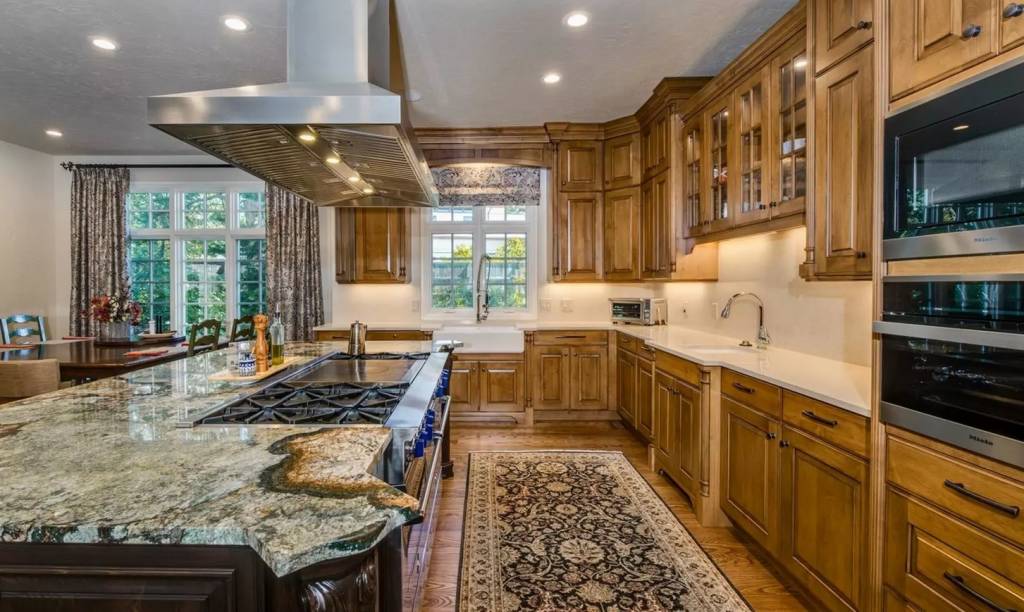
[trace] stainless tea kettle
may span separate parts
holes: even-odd
[[[348,353],[351,355],[362,355],[365,351],[365,342],[367,330],[367,325],[356,320],[350,327],[350,333],[348,347]]]

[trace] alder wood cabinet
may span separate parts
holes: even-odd
[[[813,31],[815,71],[820,74],[851,54],[859,48],[872,40],[874,33],[874,0],[816,0],[810,25]]]
[[[624,281],[639,280],[641,276],[641,190],[637,187],[625,187],[611,191],[606,191],[604,195],[603,227],[603,278],[608,281]]]
[[[645,279],[663,279],[670,278],[675,266],[675,236],[673,219],[670,171],[666,170],[645,181],[641,190],[641,277]]]
[[[618,332],[616,337],[617,351],[616,384],[616,408],[619,414],[645,441],[649,442],[653,440],[655,417],[654,382],[654,366],[655,352],[634,337]]]
[[[570,419],[573,413],[597,414],[610,411],[613,417],[616,409],[615,400],[609,403],[609,392],[616,396],[616,381],[609,381],[608,331],[538,331],[531,333],[528,338],[530,389],[530,404],[534,411],[534,418],[540,420],[565,417]]]
[[[521,355],[485,355],[463,354],[454,359],[449,381],[449,392],[452,398],[452,409],[454,414],[477,413],[520,413],[525,411],[525,365]]]
[[[558,195],[556,205],[555,218],[556,226],[554,230],[557,255],[553,277],[565,281],[596,281],[603,277],[602,258],[604,230],[603,213],[603,194],[599,192],[565,192]]]
[[[654,357],[653,352],[648,349],[638,349],[637,359],[636,430],[648,442],[653,441],[654,431]]]
[[[604,188],[604,183],[602,170],[605,162],[603,155],[603,146],[601,141],[589,140],[585,141],[566,141],[559,143],[558,152],[558,170],[560,191],[579,191],[590,192],[599,191]]]
[[[615,190],[639,185],[642,179],[641,156],[640,150],[641,138],[639,133],[630,133],[608,139],[604,143],[604,190]]]
[[[771,59],[771,116],[774,123],[769,160],[772,166],[772,189],[769,206],[773,218],[804,213],[809,192],[807,171],[808,161],[810,112],[809,79],[810,65],[806,48],[806,34],[802,32]]]
[[[405,330],[393,330],[371,329],[366,332],[365,340],[370,341],[428,341],[433,339],[433,332],[413,329]],[[332,330],[324,329],[315,331],[315,341],[347,341],[350,336],[349,328]]]
[[[621,347],[617,351],[616,384],[616,407],[620,415],[629,426],[636,429],[637,425],[637,358],[635,354]]]
[[[336,213],[335,251],[336,255],[336,281],[343,284],[362,283],[410,283],[411,229],[411,208],[338,208]]]
[[[696,507],[700,489],[700,474],[699,470],[701,395],[699,376],[696,382],[683,379],[656,368],[654,391],[654,448],[656,465],[660,467],[685,491]]]
[[[766,65],[758,70],[738,86],[734,94],[733,106],[737,113],[736,173],[736,201],[733,224],[740,225],[762,222],[770,217],[769,206],[765,196],[769,195],[772,176],[769,163],[770,123],[768,119],[770,72]]]

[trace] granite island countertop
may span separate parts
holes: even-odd
[[[0,407],[0,542],[249,545],[279,577],[319,562],[368,551],[394,529],[419,517],[417,501],[365,471],[384,453],[392,436],[388,427],[366,425],[322,429],[276,425],[181,428],[176,424],[268,383],[212,382],[206,377],[227,367],[229,348],[50,393]],[[342,343],[288,343],[285,354],[302,357],[297,366],[334,351],[344,350]],[[413,350],[430,344],[380,342],[367,344],[373,350]]]

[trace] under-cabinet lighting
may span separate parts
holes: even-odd
[[[236,16],[225,16],[222,21],[225,27],[233,31],[242,32],[248,31],[251,27],[250,23],[244,18]]]
[[[542,79],[544,83],[549,84],[554,84],[558,83],[561,79],[561,75],[555,72],[551,72],[544,75]]]
[[[63,134],[60,130],[54,129],[49,129],[45,130],[45,135],[55,138],[59,138],[63,136]]]
[[[970,125],[968,124],[960,124],[953,127],[954,132],[955,131],[961,131],[969,129]]]
[[[94,37],[91,41],[94,46],[101,49],[105,50],[110,51],[116,50],[118,47],[117,43],[111,39],[104,37]]]

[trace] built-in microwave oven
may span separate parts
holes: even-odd
[[[885,121],[883,259],[889,260],[1016,252],[1024,251],[1024,81],[1024,64],[995,74],[890,117]]]
[[[874,326],[881,339],[881,419],[885,422],[1024,468],[1024,274],[988,276],[887,277],[882,288],[883,316]]]
[[[647,325],[662,325],[666,323],[667,315],[667,301],[662,298],[610,298],[612,323]]]

